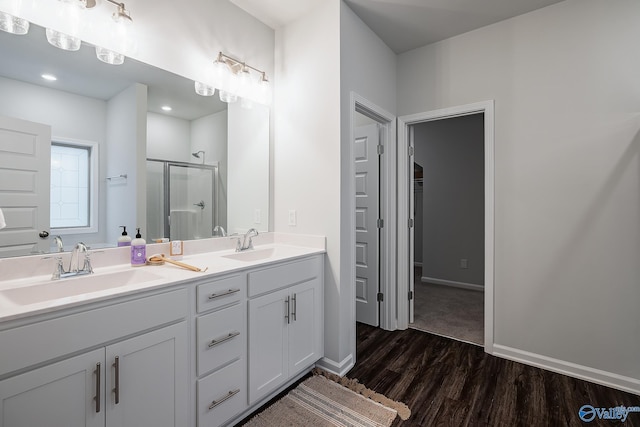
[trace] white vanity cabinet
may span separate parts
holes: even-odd
[[[313,364],[323,356],[323,256],[316,256],[249,273],[249,300],[248,305],[249,323],[249,404],[255,403],[296,375]]]
[[[244,272],[206,282],[197,286],[196,351],[197,392],[197,427],[215,427],[225,424],[228,420],[247,409],[247,333],[246,318],[247,274]]]
[[[0,365],[0,387],[0,427],[46,426],[51,427],[123,427],[127,426],[146,427],[175,427],[187,425],[188,350],[187,345],[186,292],[181,290],[66,315],[0,331],[0,339],[3,355]],[[16,368],[20,370],[17,375],[10,374]],[[175,303],[182,303],[182,308],[175,308]],[[126,339],[117,339],[134,335]]]

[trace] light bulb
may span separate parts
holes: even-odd
[[[78,0],[59,0],[57,10],[57,19],[63,29],[62,30],[47,28],[46,33],[47,40],[51,45],[64,50],[75,51],[80,50],[81,40],[78,36],[81,23],[80,16],[81,11],[85,9],[85,3]]]

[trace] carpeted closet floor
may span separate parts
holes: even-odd
[[[408,325],[412,328],[480,345],[484,343],[484,293],[477,291],[421,282],[421,268],[415,268],[414,323]]]

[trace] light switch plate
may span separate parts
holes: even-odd
[[[170,256],[182,256],[183,254],[183,241],[177,240],[175,241],[171,241],[170,244]]]
[[[288,225],[291,226],[296,226],[297,224],[297,215],[296,210],[289,210],[288,217]]]

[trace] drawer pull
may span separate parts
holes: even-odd
[[[292,299],[293,308],[291,314],[293,318],[293,321],[297,321],[296,313],[297,311],[297,295],[298,294],[294,293]]]
[[[217,400],[214,400],[210,405],[208,409],[211,410],[213,409],[224,402],[240,392],[240,389],[235,389],[237,390],[230,391],[223,397]]]
[[[284,302],[285,302],[286,308],[286,312],[285,316],[284,316],[287,321],[287,324],[290,324],[290,296],[287,296]]]
[[[236,293],[240,291],[240,289],[229,289],[229,290],[218,294],[214,293],[209,295],[208,299],[210,300],[218,298],[232,294]]]
[[[119,356],[116,356],[113,365],[112,365],[115,369],[115,386],[112,391],[114,392],[115,398],[115,404],[119,404],[120,396],[120,365]]]
[[[231,332],[226,336],[222,338],[213,340],[208,344],[208,347],[211,348],[215,346],[233,338],[241,334],[240,333],[239,331],[233,331],[235,332]]]

